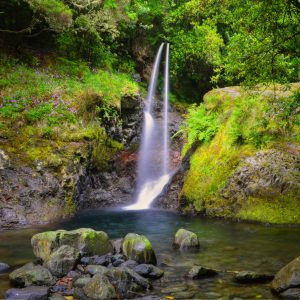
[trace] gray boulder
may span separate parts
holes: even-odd
[[[45,287],[41,287],[33,286],[32,287],[28,287],[20,289],[13,288],[8,290],[5,294],[5,299],[8,300],[47,300],[48,296],[49,288]]]
[[[32,263],[28,263],[22,267],[13,271],[13,272],[9,274],[9,278],[13,284],[17,285],[15,286],[25,287],[33,285],[43,286],[42,285],[48,286],[52,285],[55,281],[52,275],[49,271],[49,270],[44,267],[40,265],[35,265]]]
[[[147,239],[147,237],[133,233],[128,233],[125,237],[123,241],[122,250],[124,255],[129,259],[134,260],[139,263],[143,263],[156,265],[157,262],[155,253],[152,246],[151,242]]]
[[[75,267],[79,259],[80,254],[79,251],[74,248],[70,246],[64,245],[59,248],[54,252],[50,255],[49,259],[45,262],[45,266],[49,269],[52,274],[58,277],[63,277]]]
[[[164,272],[164,271],[153,265],[149,264],[140,264],[133,268],[134,271],[140,275],[144,277],[153,279],[157,279],[163,276]]]
[[[83,290],[85,294],[89,299],[98,300],[102,300],[117,299],[117,295],[115,290],[111,283],[109,281],[107,277],[102,275],[98,273],[83,287]]]
[[[195,249],[199,249],[200,247],[199,239],[198,238],[196,234],[192,232],[181,228],[176,232],[174,240],[173,245],[174,248],[178,248],[181,250]]]

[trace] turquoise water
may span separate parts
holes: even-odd
[[[278,299],[270,293],[268,284],[258,285],[240,285],[233,282],[231,273],[224,270],[233,271],[246,270],[275,273],[284,265],[300,254],[300,227],[278,226],[268,226],[253,224],[237,223],[221,220],[209,219],[201,217],[193,217],[181,216],[170,212],[154,210],[144,211],[94,210],[79,215],[66,222],[50,226],[31,229],[8,231],[0,233],[0,261],[5,262],[15,267],[22,265],[34,258],[31,250],[30,239],[33,234],[50,229],[71,229],[83,227],[88,227],[107,232],[111,238],[119,238],[130,232],[134,232],[146,235],[152,243],[157,255],[159,264],[161,264],[166,273],[162,280],[155,282],[154,289],[150,294],[163,295],[171,295],[178,299],[220,299],[224,300],[237,298],[242,299]],[[200,237],[201,249],[198,253],[182,253],[172,249],[172,242],[174,234],[180,228],[185,228],[194,231]],[[185,280],[184,275],[194,263],[220,270],[221,274],[214,278],[194,281]],[[7,278],[8,274],[1,274],[0,279],[0,299],[9,285]]]

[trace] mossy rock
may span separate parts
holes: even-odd
[[[116,291],[112,285],[109,281],[107,277],[102,275],[98,273],[84,286],[83,290],[85,294],[89,299],[98,300],[102,300],[117,299]]]
[[[49,270],[44,267],[40,265],[35,265],[32,263],[28,263],[22,267],[13,271],[13,272],[9,274],[9,278],[13,284],[19,287],[25,287],[34,285],[43,286],[48,286],[53,285],[55,281],[52,275],[49,271]]]
[[[79,251],[72,247],[65,245],[59,248],[54,252],[51,255],[45,265],[50,271],[52,274],[58,277],[62,277],[64,276],[75,267],[79,259],[80,255]]]
[[[97,231],[90,229],[81,228],[81,229],[74,230],[70,231],[62,230],[45,232],[37,234],[32,237],[31,242],[35,256],[45,261],[49,260],[50,255],[60,247],[64,245],[70,246],[79,251],[81,255],[86,255],[90,256],[97,255],[103,255],[113,251],[113,248],[108,236],[105,232],[101,231]]]
[[[155,253],[152,247],[151,243],[146,236],[140,235],[134,233],[130,233],[125,236],[122,247],[123,253],[128,259],[131,259],[136,261],[139,263],[143,263],[156,265],[157,262]]]
[[[195,249],[199,249],[200,247],[199,239],[198,238],[196,234],[192,232],[181,228],[176,232],[174,240],[173,245],[174,248],[178,248],[181,250]]]
[[[272,282],[272,290],[276,293],[281,293],[289,289],[299,287],[300,285],[300,256],[299,256],[285,266],[276,274],[274,279]]]

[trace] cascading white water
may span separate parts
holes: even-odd
[[[163,132],[164,137],[163,146],[163,174],[168,174],[169,170],[169,162],[170,158],[169,157],[170,153],[169,148],[169,133],[168,122],[169,96],[169,44],[167,44],[166,47],[166,59],[165,63],[164,82],[164,114],[163,121],[164,119]]]
[[[163,126],[159,126],[159,123],[153,111],[153,103],[155,95],[158,75],[164,43],[162,43],[159,48],[155,60],[151,76],[146,104],[144,112],[144,121],[138,165],[138,176],[136,192],[137,192],[136,203],[126,207],[123,209],[132,210],[139,210],[149,208],[154,199],[161,194],[163,189],[170,179],[169,155],[169,141],[168,118],[169,96],[169,44],[166,45],[166,56],[164,76],[164,95],[163,118]],[[163,135],[163,139],[161,139],[161,135]]]

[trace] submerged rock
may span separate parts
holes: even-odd
[[[49,288],[45,287],[41,287],[33,286],[32,287],[28,287],[20,289],[15,289],[17,288],[10,289],[6,292],[5,297],[6,300],[47,300],[48,298],[48,292]]]
[[[9,278],[13,284],[14,284],[21,287],[35,285],[41,286],[43,285],[48,286],[52,285],[55,281],[52,275],[49,270],[44,267],[40,265],[35,265],[32,263],[28,263],[22,267],[13,271],[13,272],[9,274]]]
[[[180,229],[176,232],[173,244],[174,248],[179,248],[180,250],[195,249],[199,249],[200,247],[199,239],[198,238],[196,234],[190,231],[184,229]]]
[[[192,279],[199,279],[214,276],[218,274],[216,270],[211,269],[200,266],[193,266],[189,271],[187,275],[187,278]]]
[[[239,272],[235,275],[234,280],[239,283],[263,283],[270,282],[274,277],[273,275],[267,274],[260,274],[255,272],[249,271],[242,271],[240,272]]]
[[[89,299],[98,300],[102,300],[117,299],[116,291],[112,285],[109,281],[107,277],[100,274],[96,274],[83,288],[83,290],[85,294]]]
[[[64,245],[59,248],[54,252],[50,255],[49,259],[45,262],[45,266],[49,269],[52,274],[58,277],[62,277],[75,268],[76,264],[78,261],[80,256],[79,251],[74,248],[70,246]]]
[[[296,293],[299,292],[300,282],[300,256],[295,259],[282,268],[275,276],[274,280],[272,282],[272,290],[276,293],[281,293],[287,290],[293,289],[297,289]],[[300,292],[298,295],[299,299],[300,297]],[[289,291],[290,294],[293,291]]]
[[[5,272],[10,269],[10,266],[8,264],[0,262],[0,273]]]
[[[156,256],[151,243],[147,238],[147,237],[133,233],[130,233],[125,236],[122,247],[123,254],[129,259],[135,260],[139,263],[147,263],[155,265],[157,264]]]
[[[157,279],[163,276],[164,272],[164,271],[153,265],[149,264],[140,264],[133,268],[134,271],[140,275],[147,278]]]
[[[83,255],[103,255],[112,252],[113,248],[108,236],[105,232],[101,231],[96,231],[92,229],[81,228],[81,229],[74,230],[70,231],[62,230],[45,232],[37,234],[32,237],[31,242],[35,256],[45,261],[49,259],[50,255],[60,247],[66,245],[70,246],[74,248],[79,251]]]

